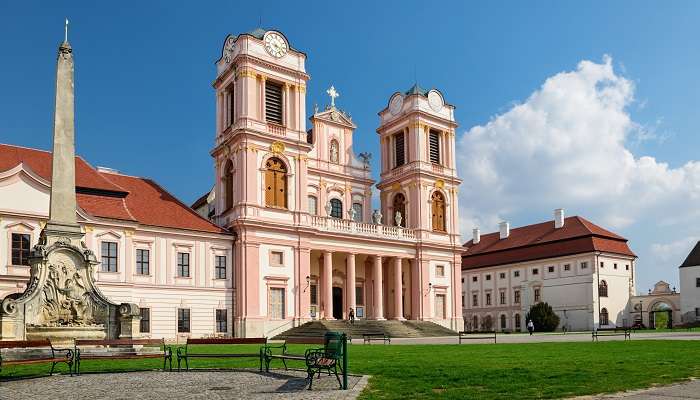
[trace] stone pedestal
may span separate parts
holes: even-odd
[[[135,304],[129,303],[124,303],[119,306],[120,320],[120,332],[119,339],[136,339],[142,337],[140,330],[140,323],[141,319],[139,307]]]

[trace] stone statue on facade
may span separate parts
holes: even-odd
[[[370,163],[372,158],[372,154],[368,152],[361,152],[358,157],[361,159],[365,169],[369,169],[370,167]]]
[[[382,219],[383,216],[382,216],[381,212],[377,209],[376,208],[373,212],[372,217],[373,223],[379,225],[381,225]]]
[[[357,211],[353,208],[352,207],[348,210],[348,214],[350,218],[350,220],[355,221],[356,219]]]
[[[328,201],[325,206],[326,216],[330,216],[331,214],[332,207],[330,201]]]
[[[338,142],[335,140],[331,140],[330,147],[330,161],[333,163],[338,163],[339,161],[339,155]]]
[[[401,226],[403,219],[402,215],[400,211],[396,211],[395,214],[395,223],[397,227],[401,227]]]

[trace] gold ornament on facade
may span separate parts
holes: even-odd
[[[279,141],[274,141],[270,146],[270,151],[274,154],[280,154],[284,152],[285,148],[285,144]]]
[[[443,180],[439,179],[435,181],[435,188],[439,189],[443,189],[445,185],[445,182]]]
[[[391,187],[393,191],[400,191],[401,189],[401,185],[397,182],[398,183],[394,183]]]

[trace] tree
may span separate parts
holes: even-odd
[[[547,303],[540,302],[532,306],[526,316],[526,321],[532,320],[536,331],[552,332],[558,327],[560,320],[558,316],[553,310],[551,306]]]

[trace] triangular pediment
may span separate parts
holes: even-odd
[[[311,117],[312,120],[319,119],[329,123],[344,126],[352,129],[356,129],[356,125],[355,125],[350,117],[343,111],[335,107],[329,107],[324,110],[317,112]]]
[[[35,230],[35,227],[23,222],[14,222],[16,223],[7,224],[5,227],[6,230],[12,230],[30,232]]]
[[[110,230],[111,231],[104,232],[95,236],[98,238],[105,239],[107,238],[116,239],[116,240],[121,239],[122,236],[117,233],[117,232]]]

